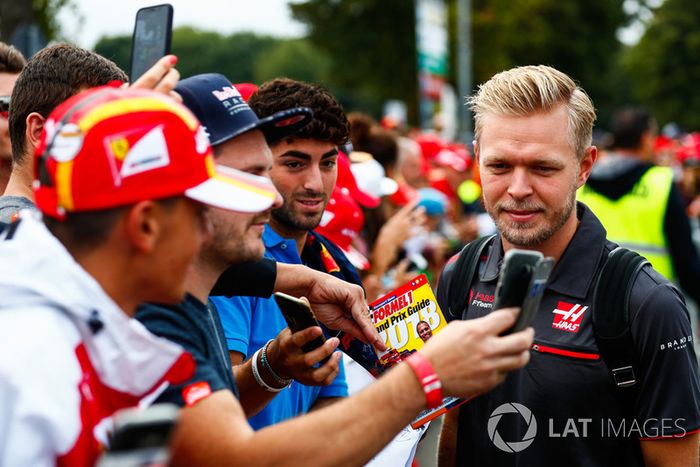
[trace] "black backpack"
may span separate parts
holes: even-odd
[[[634,391],[636,382],[635,367],[638,367],[629,321],[629,301],[632,285],[641,269],[649,262],[637,253],[622,247],[617,247],[609,253],[596,282],[593,295],[593,324],[595,336],[602,360],[606,365],[614,383],[619,388],[629,388]],[[496,236],[494,235],[475,240],[466,245],[461,251],[454,267],[454,272],[448,284],[447,307],[447,320],[465,319],[469,290],[472,283],[483,252]]]

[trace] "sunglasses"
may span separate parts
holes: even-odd
[[[9,110],[11,97],[9,96],[0,96],[0,117],[7,119],[9,114]]]

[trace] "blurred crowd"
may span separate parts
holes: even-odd
[[[350,126],[350,143],[344,147],[338,163],[338,183],[318,230],[339,245],[359,270],[370,301],[421,273],[425,273],[434,286],[445,262],[471,240],[495,232],[495,226],[480,204],[481,192],[478,170],[468,147],[462,143],[444,140],[436,131],[409,130],[386,116],[379,123],[366,114],[353,112],[348,115]]]

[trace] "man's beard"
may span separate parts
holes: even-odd
[[[272,210],[271,215],[280,224],[290,230],[303,231],[307,231],[315,229],[319,224],[322,217],[323,211],[313,216],[305,216],[295,212],[290,207],[291,202],[285,200],[283,205],[276,209]]]
[[[540,221],[540,226],[534,230],[531,230],[538,222],[525,223],[509,222],[502,219],[500,214],[506,210],[538,211],[544,214],[548,213],[545,206],[527,201],[523,202],[510,201],[498,203],[487,211],[494,221],[499,232],[508,242],[515,246],[528,247],[536,246],[548,240],[564,226],[574,210],[576,197],[573,190],[567,198],[566,204],[560,210],[550,211],[551,215]]]
[[[200,256],[206,264],[215,265],[219,267],[227,268],[233,264],[244,262],[251,262],[260,260],[264,252],[264,247],[262,238],[255,236],[248,232],[250,226],[256,223],[264,222],[268,222],[269,218],[268,214],[264,214],[251,220],[242,234],[239,232],[231,232],[227,227],[226,222],[222,225],[214,225],[212,228],[214,232],[210,241],[203,246]],[[231,239],[236,237],[238,237],[236,242]]]

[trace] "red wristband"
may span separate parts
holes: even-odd
[[[438,408],[443,402],[442,389],[442,385],[429,360],[419,352],[414,352],[405,362],[409,365],[416,375],[423,388],[426,398],[426,405],[428,409]]]

